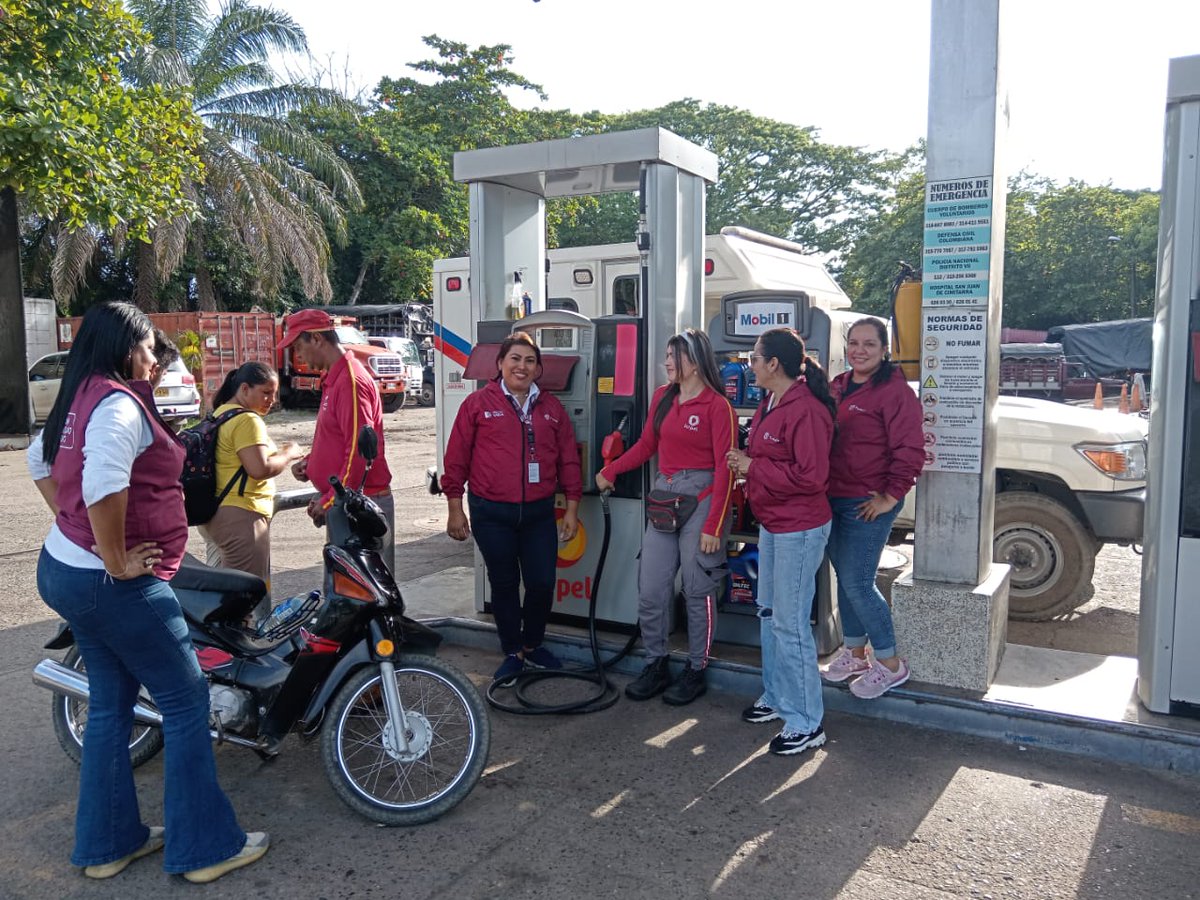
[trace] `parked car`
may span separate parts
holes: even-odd
[[[41,357],[29,368],[29,390],[32,420],[34,424],[44,423],[49,414],[57,396],[68,352],[56,352]]]
[[[200,417],[201,397],[196,387],[195,378],[178,357],[165,372],[155,392],[155,402],[161,416],[167,420],[179,420]]]
[[[194,378],[180,359],[176,359],[168,369],[155,392],[155,402],[161,416],[167,420],[179,420],[199,417],[201,401]],[[45,423],[57,397],[69,351],[63,351],[46,355],[38,360],[29,370],[29,389],[33,424]]]

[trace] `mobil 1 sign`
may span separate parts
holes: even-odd
[[[985,380],[986,310],[923,310],[921,374],[919,392],[922,407],[926,471],[977,473],[981,472]]]

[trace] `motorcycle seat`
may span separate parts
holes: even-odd
[[[267,590],[265,582],[258,576],[238,570],[208,566],[186,553],[178,570],[171,582],[173,589],[218,593],[233,593],[258,596],[264,596]]]

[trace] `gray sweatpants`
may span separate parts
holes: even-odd
[[[699,551],[699,542],[712,497],[705,497],[681,529],[675,533],[662,533],[648,525],[642,543],[639,573],[639,622],[647,660],[667,656],[670,611],[675,595],[676,572],[681,575],[687,620],[689,661],[695,670],[706,665],[716,623],[717,592],[726,573],[726,542],[728,523],[724,524],[720,536],[721,544],[717,552],[706,554]],[[669,479],[661,474],[656,476],[654,488],[695,495],[712,485],[712,471],[685,470],[676,473]]]

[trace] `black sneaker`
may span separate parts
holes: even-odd
[[[516,654],[508,654],[493,676],[494,684],[498,687],[510,687],[516,683],[517,678],[524,669],[524,662],[521,657]]]
[[[777,755],[793,755],[798,754],[810,748],[819,747],[825,743],[826,737],[822,727],[818,727],[814,732],[806,734],[795,734],[782,732],[772,739],[769,746],[770,751]]]
[[[637,701],[647,700],[664,691],[670,683],[670,678],[667,657],[662,657],[649,661],[638,678],[625,687],[625,693],[628,698]]]
[[[705,669],[694,669],[689,661],[678,679],[670,685],[663,695],[664,702],[670,705],[687,705],[705,693],[707,689]]]
[[[769,722],[780,718],[778,712],[769,706],[755,704],[743,710],[741,717],[744,722],[756,724]]]

